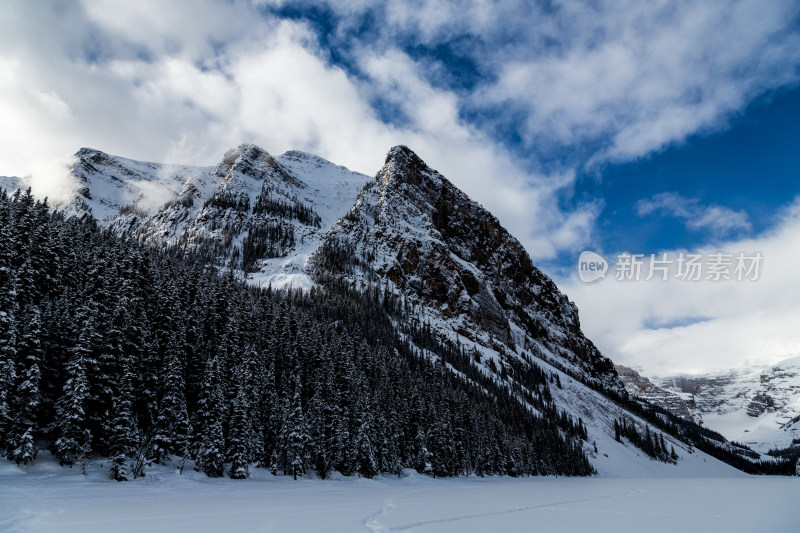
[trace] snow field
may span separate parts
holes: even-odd
[[[122,484],[108,480],[106,470],[92,462],[85,477],[76,469],[62,469],[44,451],[38,463],[24,470],[5,461],[0,464],[0,531],[9,532],[230,532],[378,532],[401,531],[435,532],[610,531],[689,532],[693,531],[760,532],[800,532],[800,479],[744,476],[733,478],[507,478],[503,477],[432,479],[407,470],[402,478],[359,479],[338,477],[330,480],[279,478],[257,468],[250,480],[209,479],[187,467],[181,476],[171,467],[152,467],[145,478]]]

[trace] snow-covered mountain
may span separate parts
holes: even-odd
[[[732,440],[736,440],[763,452],[773,448],[784,448],[792,444],[793,440],[800,440],[800,357],[794,357],[767,367],[740,369],[697,376],[682,376],[652,379],[661,388],[680,395],[686,400],[696,418],[702,420],[704,424]]]
[[[227,152],[215,167],[197,167],[140,162],[85,148],[78,151],[71,171],[79,185],[74,200],[62,208],[73,214],[89,214],[114,232],[152,245],[212,245],[219,266],[233,266],[245,273],[252,284],[309,288],[315,269],[310,259],[323,246],[346,246],[365,268],[348,274],[355,285],[380,282],[418,307],[422,317],[440,330],[486,351],[487,360],[539,358],[595,384],[622,391],[612,364],[582,334],[576,306],[535,266],[521,244],[500,225],[499,221],[405,147],[393,147],[376,179],[352,172],[319,157],[293,150],[275,158],[255,145],[242,145]]]
[[[691,399],[687,399],[680,394],[660,387],[634,369],[621,365],[614,365],[626,389],[631,395],[659,406],[676,415],[688,420],[700,422],[703,418],[695,419],[694,416],[697,412]]]
[[[348,170],[316,156],[296,151],[288,152],[276,158],[254,145],[242,145],[225,153],[220,163],[213,167],[194,167],[140,162],[85,148],[79,150],[72,172],[80,185],[76,198],[65,209],[76,214],[86,213],[121,235],[133,236],[141,242],[152,244],[182,245],[201,244],[214,246],[219,264],[235,263],[248,274],[250,281],[263,285],[309,287],[311,283],[306,264],[311,254],[319,247],[322,235],[353,203],[368,177]]]
[[[136,161],[85,148],[78,151],[72,172],[78,184],[73,200],[57,208],[78,216],[88,215],[113,232],[153,246],[200,247],[219,268],[231,268],[257,286],[308,288],[333,272],[355,289],[375,288],[400,300],[424,327],[462,349],[481,373],[507,388],[523,402],[539,393],[532,374],[545,372],[556,407],[583,424],[588,437],[585,451],[599,473],[606,475],[700,475],[731,471],[729,467],[667,434],[667,448],[675,447],[678,463],[653,461],[627,438],[615,439],[615,422],[625,417],[643,428],[649,424],[612,396],[624,394],[624,386],[611,362],[581,332],[577,308],[534,264],[522,245],[494,217],[403,145],[391,149],[375,178],[355,173],[316,156],[293,150],[275,158],[254,145],[243,145],[227,152],[215,167],[178,166]]]
[[[28,188],[27,180],[18,177],[12,176],[0,176],[0,189],[4,190],[8,192],[12,192],[16,190],[23,190]]]
[[[645,378],[631,369],[616,367],[629,393],[662,407],[677,415],[698,422],[730,439],[747,445],[763,453],[773,448],[786,448],[800,438],[800,357],[794,357],[770,366],[739,369],[696,375]]]

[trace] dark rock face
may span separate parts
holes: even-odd
[[[656,385],[633,369],[622,365],[615,365],[618,373],[628,393],[634,396],[648,401],[663,408],[676,415],[688,420],[693,420],[692,413],[693,406],[691,402],[686,401],[677,394],[662,388]]]
[[[747,414],[752,417],[757,417],[774,408],[775,404],[775,400],[768,394],[761,392],[759,392],[751,398],[747,405]]]
[[[748,393],[744,390],[736,390],[737,377],[734,373],[703,376],[680,376],[662,379],[660,383],[662,388],[678,392],[691,394],[693,399],[692,410],[696,409],[699,415],[706,413],[715,413],[724,408],[726,403],[730,402],[731,396],[735,398],[743,398]]]
[[[589,378],[621,390],[613,365],[581,332],[577,309],[549,278],[534,266],[524,247],[502,227],[497,218],[473,201],[404,145],[389,150],[384,166],[362,192],[354,208],[331,233],[331,237],[350,246],[363,263],[369,264],[380,279],[387,280],[414,303],[436,309],[444,319],[458,322],[458,333],[474,340],[483,333],[512,350],[524,348],[537,355],[535,346],[540,346],[566,360]]]

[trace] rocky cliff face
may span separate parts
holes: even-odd
[[[649,379],[641,375],[634,369],[620,365],[615,365],[618,374],[629,394],[642,399],[659,406],[678,416],[686,419],[695,421],[693,415],[696,406],[693,400],[685,400],[678,394],[660,387],[655,384]]]
[[[581,332],[577,308],[533,263],[522,245],[501,226],[497,218],[469,198],[449,181],[427,165],[407,147],[399,146],[389,150],[384,166],[362,192],[350,212],[337,222],[327,237],[330,246],[345,246],[368,271],[350,273],[353,283],[377,282],[430,312],[429,321],[443,331],[455,332],[468,341],[497,349],[507,357],[537,356],[569,370],[589,381],[609,387],[622,389],[613,366]]]

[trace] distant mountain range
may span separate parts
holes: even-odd
[[[722,434],[729,439],[743,443],[762,453],[774,448],[785,448],[800,443],[800,357],[794,357],[767,367],[757,367],[715,372],[709,374],[646,378],[633,369],[618,365],[617,370],[629,393],[661,407],[679,416],[699,423]]]

